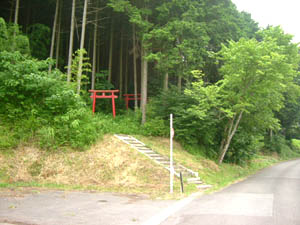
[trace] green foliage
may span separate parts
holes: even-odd
[[[241,165],[245,165],[253,159],[259,152],[262,149],[264,145],[263,141],[264,139],[262,135],[252,134],[247,133],[247,131],[240,129],[235,135],[234,139],[233,139],[230,147],[224,159],[225,162],[227,162],[236,164]]]
[[[291,146],[293,150],[299,153],[300,153],[300,140],[298,139],[292,139],[291,142]]]
[[[148,136],[158,136],[165,137],[169,136],[169,129],[167,125],[166,125],[164,120],[159,118],[151,118],[146,122],[142,128],[143,129],[143,133]]]
[[[51,29],[47,26],[43,24],[32,24],[28,29],[28,36],[29,36],[31,52],[32,56],[37,58],[38,59],[45,59],[49,57],[50,40],[51,34]]]
[[[29,41],[27,37],[20,32],[19,27],[13,24],[11,24],[7,25],[4,20],[4,19],[0,17],[0,51],[18,51],[24,54],[30,55]]]
[[[81,72],[82,70],[81,79],[81,86],[87,86],[89,79],[88,73],[91,72],[91,65],[89,62],[89,57],[87,57],[87,51],[84,49],[79,49],[73,54],[73,58],[71,68],[71,75],[72,73],[71,81],[75,82],[76,81],[78,80],[78,73],[79,67],[80,55],[82,55],[82,65]],[[81,92],[83,91],[81,87]]]
[[[7,48],[7,44],[8,36],[7,27],[4,19],[0,17],[0,51],[6,50]]]
[[[192,109],[186,110],[197,103],[190,95],[184,95],[175,87],[171,87],[167,92],[163,92],[158,96],[150,101],[148,108],[148,118],[156,118],[165,121],[165,126],[169,127],[169,116],[172,112],[174,119],[173,124],[175,132],[175,138],[183,143],[187,146],[203,146],[203,148],[197,148],[198,153],[205,154],[211,158],[215,158],[217,152],[212,149],[216,148],[216,137],[218,129],[217,124],[217,120],[212,119],[207,121],[207,114],[195,111]],[[214,114],[214,111],[209,113]]]
[[[52,149],[67,145],[81,149],[93,143],[95,139],[102,135],[96,119],[86,107],[85,103],[81,99],[65,82],[61,80],[62,76],[58,70],[48,75],[48,61],[40,61],[26,57],[17,52],[14,53],[0,52],[0,95],[2,100],[0,104],[0,115],[9,123],[15,125],[15,129],[19,132],[21,137],[16,137],[16,140],[22,141],[22,135],[27,134],[28,136],[27,140],[31,138],[38,137],[42,147]]]
[[[30,52],[29,41],[27,36],[19,34],[19,35],[16,36],[15,41],[15,50],[20,51],[20,53],[29,55],[31,54]]]
[[[295,158],[300,156],[300,153],[297,144],[299,144],[298,140],[295,141],[291,143],[285,139],[285,137],[281,135],[275,135],[271,138],[266,138],[265,143],[265,147],[267,151],[271,152],[275,152],[283,159],[288,159]]]
[[[107,70],[103,70],[98,73],[96,73],[95,82],[95,89],[98,90],[110,90],[115,88],[113,84],[110,82],[109,82],[107,78],[108,78],[108,72]]]
[[[15,131],[13,127],[11,127],[7,124],[3,123],[3,118],[0,116],[0,151],[3,150],[10,149],[16,147],[18,142],[16,139],[17,139]]]

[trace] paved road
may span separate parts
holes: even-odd
[[[285,162],[264,170],[242,182],[233,185],[217,193],[200,197],[196,199],[182,209],[177,214],[171,216],[161,224],[164,225],[300,225],[300,160]]]
[[[140,195],[124,195],[108,193],[67,192],[61,191],[35,191],[29,190],[25,192],[0,192],[0,225],[14,224],[19,225],[136,225],[141,224],[155,215],[163,209],[172,205],[175,201],[171,200],[165,201],[148,199],[147,197]]]

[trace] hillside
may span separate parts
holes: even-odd
[[[64,150],[64,151],[49,152],[30,146],[23,146],[11,151],[4,151],[0,152],[0,187],[5,188],[30,187],[39,187],[55,189],[80,190],[89,190],[114,192],[137,193],[142,193],[154,197],[170,197],[169,193],[169,175],[168,171],[154,163],[140,153],[124,144],[112,135],[105,135],[103,139],[86,151],[80,152]],[[179,143],[174,142],[174,157],[176,161],[198,172],[204,181],[213,185],[212,190],[217,190],[256,171],[279,161],[278,156],[257,156],[255,160],[248,165],[243,167],[235,165],[227,164],[218,165],[214,162],[199,156],[188,153]],[[168,154],[169,142],[167,138],[144,137],[140,136],[138,138],[160,153],[166,155]],[[184,184],[186,194],[197,191],[194,184]],[[180,193],[179,184],[179,180],[175,178],[175,194]]]
[[[25,146],[8,153],[0,153],[0,162],[1,166],[0,173],[0,183],[13,184],[23,186],[51,186],[55,188],[88,189],[103,191],[138,192],[153,194],[158,191],[167,192],[168,188],[168,173],[139,153],[123,144],[114,137],[110,135],[105,135],[103,140],[98,142],[87,151],[83,152],[66,151],[60,152],[50,152],[42,151],[34,147]]]

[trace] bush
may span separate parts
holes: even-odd
[[[249,133],[241,128],[237,132],[233,138],[230,146],[224,160],[226,162],[232,163],[240,165],[244,165],[248,163],[261,149],[263,146],[263,136]]]
[[[300,153],[300,140],[298,139],[292,139],[291,141],[291,145],[293,150]]]
[[[183,143],[183,144],[193,146],[198,145],[206,147],[200,150],[207,149],[206,153],[209,157],[215,155],[215,152],[211,153],[211,149],[217,149],[217,135],[219,129],[217,125],[218,120],[204,118],[200,118],[196,111],[193,111],[191,106],[196,104],[195,100],[179,91],[176,87],[172,87],[166,92],[162,92],[158,97],[153,98],[148,107],[148,118],[155,118],[158,120],[164,121],[165,126],[169,127],[169,119],[171,112],[174,118],[173,123],[174,129],[176,134],[175,138]],[[206,116],[212,117],[210,114]],[[211,114],[215,113],[212,110]]]
[[[280,135],[273,135],[273,137],[271,138],[267,137],[266,139],[265,137],[265,148],[270,152],[275,152],[279,154],[281,154],[284,149],[289,148],[288,145],[288,144],[284,136]]]
[[[34,137],[38,137],[40,145],[45,148],[56,148],[67,145],[76,148],[82,149],[94,142],[97,138],[103,134],[97,118],[92,116],[91,111],[77,94],[74,93],[73,88],[67,85],[66,82],[61,80],[62,74],[58,71],[48,74],[48,61],[40,61],[26,57],[17,52],[11,53],[5,51],[0,53],[0,95],[1,99],[0,106],[0,115],[9,123],[14,125],[21,135],[15,139],[20,141],[23,139],[27,140]]]

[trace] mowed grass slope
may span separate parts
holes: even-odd
[[[82,152],[67,151],[59,152],[46,152],[33,147],[21,147],[13,151],[6,153],[0,152],[0,183],[2,187],[19,186],[39,186],[69,189],[89,189],[103,191],[112,191],[134,193],[144,193],[152,195],[161,195],[158,193],[167,193],[169,189],[169,172],[156,164],[140,153],[120,141],[112,135],[107,135],[89,150]]]
[[[9,151],[0,151],[0,187],[7,188],[24,187],[41,187],[72,190],[91,190],[112,192],[135,193],[140,193],[147,194],[152,197],[167,198],[185,196],[180,194],[180,183],[179,179],[175,179],[174,195],[169,195],[169,172],[143,155],[122,142],[112,135],[106,135],[103,139],[93,146],[88,151],[78,152],[69,150],[51,152],[40,150],[34,147],[25,146]],[[174,141],[174,160],[191,169],[198,172],[202,180],[207,184],[214,185],[209,191],[215,191],[241,179],[281,160],[277,155],[258,155],[250,162],[246,165],[242,166],[231,164],[225,164],[219,165],[212,161],[198,154],[192,154],[187,151],[178,143]],[[140,140],[159,153],[169,156],[169,138],[136,136]],[[196,185],[184,183],[185,194],[197,191]]]

